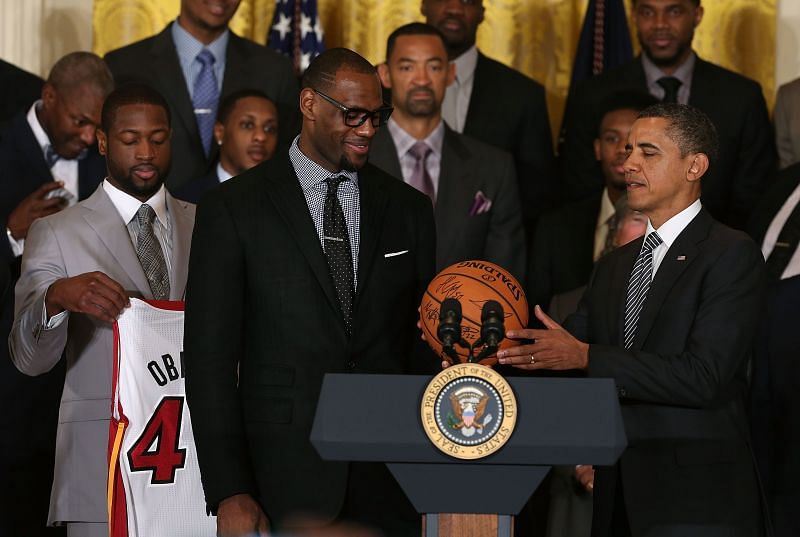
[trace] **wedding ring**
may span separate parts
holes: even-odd
[[[533,354],[531,354],[530,357],[530,364],[534,364],[535,362],[535,358]]]

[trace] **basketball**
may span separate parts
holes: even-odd
[[[525,328],[528,322],[528,305],[523,289],[519,283],[508,271],[497,265],[486,261],[477,260],[461,261],[444,269],[429,284],[423,296],[420,308],[420,316],[423,333],[429,345],[443,360],[451,361],[451,357],[443,351],[443,343],[438,336],[442,303],[448,299],[455,299],[460,303],[461,315],[461,343],[452,345],[460,362],[469,362],[471,356],[478,357],[485,348],[485,342],[481,342],[482,315],[492,300],[500,306],[504,331]],[[478,360],[482,365],[493,365],[497,362],[496,351]],[[503,338],[499,344],[499,349],[517,346],[519,342]]]

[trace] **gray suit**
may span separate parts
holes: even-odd
[[[149,299],[152,294],[127,230],[114,206],[101,185],[88,199],[61,212],[34,222],[30,229],[22,262],[22,273],[16,288],[15,319],[9,340],[13,362],[22,373],[34,376],[42,374],[53,368],[66,350],[67,372],[59,413],[55,470],[48,522],[105,522],[107,518],[106,495],[107,465],[113,345],[113,327],[82,314],[70,313],[66,320],[52,330],[41,330],[45,291],[55,280],[101,270],[131,293]],[[195,209],[194,205],[179,201],[167,193],[167,207],[171,220],[172,248],[171,299],[182,299],[186,284],[190,244]]]
[[[519,194],[512,157],[508,153],[453,131],[446,125],[435,209],[436,235],[436,271],[459,261],[470,259],[482,259],[496,263],[508,270],[522,283],[525,275],[526,249]],[[396,147],[387,127],[377,132],[370,145],[370,162],[398,179],[403,178]],[[490,211],[480,214],[470,214],[478,191],[492,202]]]
[[[780,86],[777,93],[774,112],[774,122],[780,170],[790,165],[800,161],[800,77]]]

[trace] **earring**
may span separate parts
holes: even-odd
[[[221,146],[222,144],[222,140],[220,139],[217,140],[217,145]]]

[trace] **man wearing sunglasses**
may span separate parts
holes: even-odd
[[[499,264],[521,280],[525,274],[525,238],[521,215],[520,199],[512,157],[505,152],[454,131],[442,120],[442,104],[447,86],[453,79],[455,68],[448,60],[443,34],[431,25],[415,22],[397,28],[388,38],[386,63],[378,66],[383,85],[392,90],[392,101],[395,111],[387,126],[375,136],[372,162],[389,173],[427,194],[435,205],[437,244],[436,270],[466,259],[483,259]]]
[[[377,528],[387,536],[419,534],[419,517],[382,464],[323,462],[308,440],[324,374],[329,372],[386,373],[434,372],[437,361],[417,345],[416,310],[424,288],[433,277],[435,238],[431,199],[367,163],[371,141],[392,112],[381,100],[381,88],[374,66],[348,49],[330,49],[314,59],[303,77],[299,102],[303,120],[301,134],[275,157],[226,182],[199,203],[187,295],[185,352],[187,392],[208,508],[217,513],[219,536],[266,535],[266,531],[290,531],[298,526],[351,522]]]

